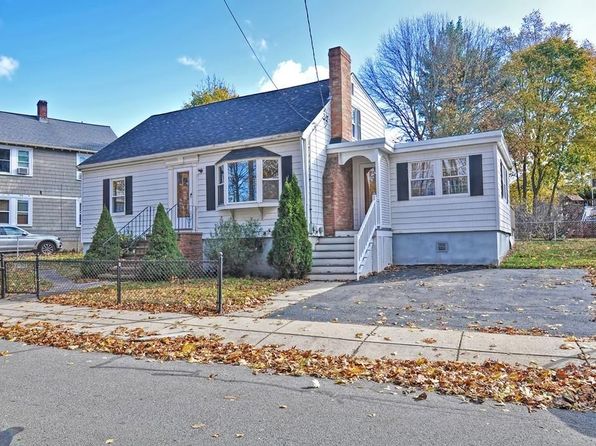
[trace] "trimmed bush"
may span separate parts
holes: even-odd
[[[224,257],[224,273],[235,276],[240,276],[244,274],[246,266],[250,260],[258,250],[258,241],[262,231],[261,226],[259,221],[251,218],[245,222],[240,223],[233,219],[224,220],[223,217],[215,227],[207,244],[207,256],[212,260],[219,260],[219,252],[222,252]]]
[[[177,235],[163,205],[160,203],[157,208],[153,224],[152,230],[146,255],[143,258],[143,279],[152,280],[168,280],[174,277],[182,277],[187,275],[188,271],[188,266],[186,260],[180,251],[178,245]]]
[[[100,274],[107,272],[118,261],[120,254],[120,241],[109,210],[104,206],[95,230],[91,244],[84,256],[84,260],[89,261],[89,263],[85,262],[82,266],[82,272],[85,277],[95,277]]]
[[[301,191],[297,179],[294,175],[285,182],[281,196],[278,212],[278,218],[273,229],[273,245],[271,250],[268,254],[268,261],[278,272],[282,278],[302,278],[311,270],[312,260],[312,246],[308,237],[308,229],[303,204]]]

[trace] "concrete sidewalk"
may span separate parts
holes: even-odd
[[[218,335],[228,341],[248,343],[257,346],[276,344],[283,348],[297,347],[308,350],[321,350],[330,354],[345,354],[372,358],[413,359],[423,357],[433,360],[455,360],[471,362],[480,362],[490,359],[526,365],[535,364],[550,368],[562,367],[568,364],[590,364],[590,356],[596,352],[596,342],[566,341],[562,338],[551,337],[492,334],[469,331],[401,328],[397,327],[268,319],[263,316],[269,313],[335,287],[335,283],[310,283],[276,296],[261,310],[250,312],[241,312],[225,316],[199,317],[177,313],[163,313],[153,314],[145,312],[88,308],[41,303],[33,300],[0,300],[0,321],[9,324],[43,321],[62,325],[81,332],[99,332],[108,334],[118,327],[142,328],[151,333],[151,337],[192,335],[201,336]]]

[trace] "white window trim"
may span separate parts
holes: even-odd
[[[12,148],[6,147],[0,147],[0,149],[9,150],[10,154],[10,168],[10,172],[0,172],[0,175],[12,176],[23,177],[29,177],[33,176],[33,150],[28,148],[24,148],[16,147]],[[21,175],[17,174],[18,162],[18,151],[28,152],[29,157],[28,175]]]
[[[358,108],[354,107],[352,109],[352,138],[354,141],[358,141],[362,140],[362,116],[361,112]],[[358,130],[356,136],[354,133],[354,127]],[[355,114],[358,118],[356,123],[355,121]]]
[[[217,169],[223,165],[224,171],[224,178],[223,189],[224,197],[223,204],[219,204],[219,192],[217,186],[221,184],[216,177],[216,207],[221,209],[233,207],[257,207],[261,204],[277,204],[282,191],[282,186],[281,157],[264,157],[260,158],[250,158],[226,161],[216,164],[216,174],[218,174]],[[239,162],[248,162],[251,161],[256,161],[256,199],[251,201],[231,202],[228,201],[228,165]],[[278,178],[279,186],[277,199],[263,199],[263,160],[273,160],[278,162]]]
[[[77,198],[75,203],[75,227],[77,228],[81,228],[82,224],[82,203],[81,198]]]
[[[469,155],[463,156],[453,156],[436,159],[425,159],[409,161],[408,164],[408,191],[410,200],[423,200],[444,197],[463,197],[470,196],[470,180]],[[462,193],[443,194],[442,179],[443,181],[442,168],[442,160],[458,159],[456,158],[466,158],[466,168],[467,186],[468,192]],[[417,180],[412,178],[412,164],[419,162],[431,162],[433,165],[433,178],[435,182],[435,195],[417,196],[413,196],[412,191],[411,182]],[[448,176],[444,178],[452,178],[456,176]]]
[[[93,154],[88,153],[78,152],[76,154],[76,168],[75,166],[76,172],[76,180],[82,180],[82,173],[79,169],[78,171],[78,166],[84,161],[93,155]],[[85,155],[85,159],[81,160],[80,157]]]
[[[14,226],[25,227],[31,227],[33,223],[33,207],[32,205],[33,201],[31,196],[15,195],[0,195],[0,200],[9,200],[9,224]],[[17,224],[18,205],[18,201],[28,201],[28,220],[27,224]]]
[[[112,215],[123,215],[125,214],[126,206],[126,184],[125,179],[126,178],[123,177],[119,178],[114,178],[110,179],[110,211]],[[124,199],[124,207],[122,211],[118,212],[114,211],[113,207],[113,199],[117,197],[123,197]],[[114,195],[114,188],[113,186],[115,181],[122,181],[124,184],[124,195]]]

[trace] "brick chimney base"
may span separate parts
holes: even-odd
[[[324,229],[325,236],[334,236],[336,231],[346,231],[353,230],[354,226],[353,213],[353,178],[352,159],[343,165],[339,164],[339,154],[329,154],[327,158],[323,181]]]

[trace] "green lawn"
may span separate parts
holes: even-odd
[[[590,239],[570,239],[558,241],[517,241],[514,248],[501,265],[504,268],[585,268],[589,267],[596,268],[596,239],[592,238]]]

